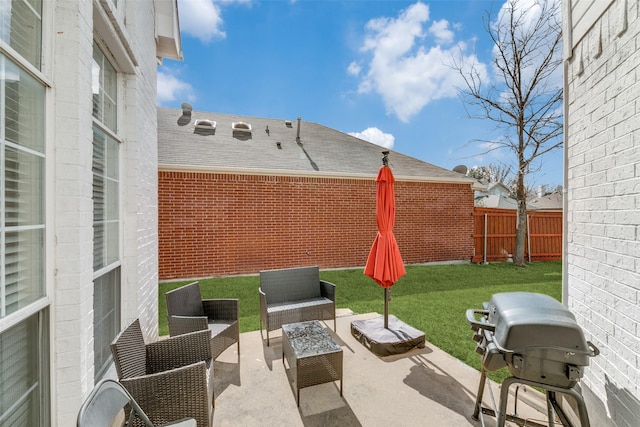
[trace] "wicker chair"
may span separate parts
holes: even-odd
[[[168,316],[168,324],[170,336],[175,336],[196,331],[207,330],[211,331],[211,353],[214,360],[225,350],[236,342],[237,346],[238,359],[240,354],[239,326],[238,321],[239,312],[237,299],[202,299],[199,282],[194,282],[177,289],[170,291],[165,294]]]
[[[162,424],[189,417],[194,418],[197,422],[198,427],[210,427],[213,422],[214,387],[213,380],[213,368],[209,335],[208,331],[201,331],[165,339],[149,344],[145,344],[138,318],[118,335],[111,345],[112,352],[119,380],[147,415],[153,424]]]

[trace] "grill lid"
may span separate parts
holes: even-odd
[[[488,304],[488,323],[495,325],[494,342],[505,351],[517,352],[531,347],[542,348],[554,348],[591,355],[591,351],[584,337],[582,330],[578,325],[573,314],[559,302],[550,296],[541,294],[524,292],[511,292],[494,294]]]

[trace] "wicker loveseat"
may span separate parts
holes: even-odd
[[[269,347],[269,332],[280,328],[284,324],[313,320],[334,320],[334,332],[336,328],[335,309],[335,284],[319,279],[319,268],[315,266],[293,268],[261,271],[259,292],[260,306],[260,316],[261,328],[266,328],[267,342]]]
[[[214,397],[213,370],[209,331],[200,331],[160,340],[156,342],[145,344],[138,318],[118,335],[111,345],[112,352],[119,380],[146,414],[154,425],[167,423],[179,419],[190,417],[196,419],[198,427],[210,427],[213,423],[213,401]]]

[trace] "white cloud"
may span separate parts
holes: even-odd
[[[185,33],[198,39],[203,43],[207,44],[214,38],[225,38],[226,34],[222,29],[223,21],[219,6],[211,0],[178,0],[180,25],[181,32]]]
[[[426,46],[425,28],[429,20],[429,7],[419,1],[401,12],[397,18],[380,18],[369,21],[366,25],[367,34],[361,50],[371,56],[367,71],[363,76],[358,88],[359,93],[375,92],[381,96],[388,112],[397,116],[400,121],[407,122],[428,104],[439,99],[457,97],[457,87],[462,87],[464,83],[460,75],[449,66],[454,55],[458,55],[458,62],[464,64],[473,64],[482,77],[486,76],[486,67],[472,54],[465,55],[466,44],[461,42],[444,49],[440,46]],[[441,20],[431,26],[433,33],[453,42],[454,34]]]
[[[366,141],[367,141],[385,148],[391,149],[393,146],[395,141],[395,137],[393,135],[386,133],[375,127],[370,127],[361,132],[353,132],[347,133],[350,135]]]
[[[361,66],[354,61],[350,63],[347,69],[347,73],[350,75],[357,76],[360,74],[361,70]]]
[[[194,94],[193,87],[188,83],[177,78],[174,72],[164,67],[164,69],[159,69],[157,76],[157,104],[162,105],[163,103],[177,100],[193,102],[196,98]]]
[[[433,22],[429,29],[429,33],[433,34],[438,42],[438,43],[443,44],[449,44],[453,42],[454,38],[454,33],[449,28],[449,22],[444,19]]]

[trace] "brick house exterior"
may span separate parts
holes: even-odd
[[[582,386],[593,426],[640,426],[640,115],[640,52],[637,47],[640,36],[640,3],[628,0],[574,1],[565,0],[563,4],[565,78],[565,213],[564,300],[583,328],[586,336],[602,351],[586,370]]]
[[[187,117],[178,110],[159,108],[159,162],[158,187],[160,280],[256,273],[264,269],[318,264],[322,268],[363,267],[377,230],[375,215],[375,178],[381,163],[383,148],[318,124],[300,122],[300,143],[296,142],[298,123],[281,120],[192,112],[193,117]],[[394,231],[405,263],[412,264],[442,261],[469,261],[473,254],[473,187],[475,180],[392,151],[389,162],[395,176],[396,218]],[[199,134],[194,125],[196,120],[208,120],[216,124],[215,133]],[[235,121],[253,125],[250,137],[235,135],[231,127]]]

